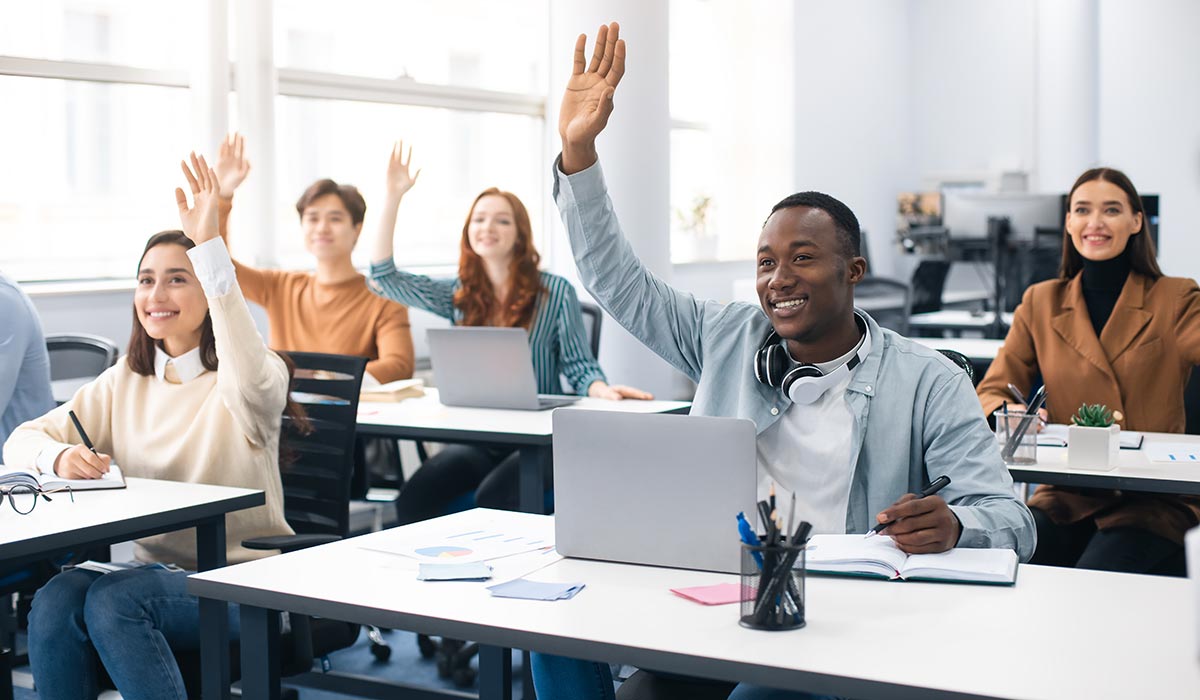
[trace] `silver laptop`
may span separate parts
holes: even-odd
[[[453,327],[442,329],[428,329],[427,334],[435,382],[441,403],[453,406],[533,410],[549,409],[578,401],[578,397],[559,395],[538,395],[527,331],[521,328]]]
[[[722,572],[740,571],[740,542],[735,515],[742,510],[753,523],[757,483],[756,473],[755,426],[750,420],[571,409],[553,413],[553,447],[556,547],[563,556]]]

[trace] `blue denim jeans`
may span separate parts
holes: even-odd
[[[533,653],[531,657],[531,669],[537,697],[544,700],[614,700],[615,696],[612,676],[608,665],[564,657]],[[819,696],[801,691],[789,691],[743,684],[738,685],[729,696],[729,700],[835,700],[826,696]]]
[[[615,700],[614,684],[609,665],[564,657],[538,653],[531,653],[531,671],[537,697],[541,700]]]
[[[76,568],[56,575],[34,596],[29,621],[29,658],[40,700],[91,700],[97,696],[101,662],[125,700],[186,700],[184,683],[171,650],[194,650],[199,648],[199,600],[185,591],[186,572],[168,570],[156,565],[104,574]],[[236,606],[229,606],[230,639],[239,638],[239,619]]]

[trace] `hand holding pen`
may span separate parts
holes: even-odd
[[[68,479],[95,479],[102,478],[108,471],[112,460],[110,456],[97,452],[73,410],[68,413],[83,443],[62,451],[58,456],[54,464],[54,471],[58,476]]]
[[[940,476],[919,494],[906,494],[877,516],[878,523],[865,537],[881,533],[891,536],[897,547],[908,554],[941,552],[952,549],[957,543],[963,527],[945,500],[935,494],[950,483],[949,477]]]

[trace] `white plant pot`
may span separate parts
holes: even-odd
[[[1072,469],[1080,469],[1106,471],[1115,468],[1118,463],[1120,436],[1119,438],[1120,425],[1114,424],[1106,428],[1090,427],[1071,425],[1068,430],[1068,467]]]

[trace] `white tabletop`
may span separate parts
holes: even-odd
[[[66,492],[51,494],[52,502],[40,501],[30,514],[20,515],[6,502],[0,505],[0,561],[25,557],[37,552],[48,552],[79,543],[133,538],[146,529],[162,531],[233,511],[262,505],[265,501],[261,490],[136,478],[126,478],[127,488],[74,492],[74,503]]]
[[[978,338],[938,338],[912,337],[911,340],[936,350],[946,349],[959,352],[971,360],[984,361],[993,361],[1003,345],[1003,340]]]
[[[913,314],[910,319],[910,327],[977,329],[987,328],[993,321],[995,316],[994,312],[979,312],[949,309],[925,313]],[[1011,326],[1013,319],[1013,314],[1009,312],[1002,313],[1002,319],[1005,324]]]
[[[548,442],[552,434],[552,410],[520,410],[473,408],[447,406],[439,403],[437,389],[427,389],[425,396],[392,403],[360,402],[357,422],[360,432],[370,434],[373,428],[404,428],[416,431],[445,431],[449,433],[486,433],[510,437],[527,437],[539,442]],[[671,401],[646,401],[630,400],[612,401],[583,396],[578,402],[557,410],[583,409],[621,411],[635,413],[666,413],[684,410],[690,406],[689,402]]]
[[[1200,464],[1153,462],[1149,460],[1146,448],[1151,444],[1164,442],[1194,444],[1200,450],[1200,436],[1164,433],[1146,433],[1141,450],[1118,450],[1119,465],[1111,470],[1070,469],[1067,465],[1068,448],[1038,446],[1037,451],[1038,463],[1009,467],[1014,479],[1020,481],[1082,487],[1123,489],[1133,491],[1200,495]]]
[[[989,697],[1031,700],[1067,698],[1200,697],[1200,662],[1195,658],[1193,597],[1188,580],[1022,565],[1014,588],[808,577],[806,628],[790,632],[759,632],[739,627],[737,606],[704,607],[670,594],[669,588],[737,581],[735,576],[567,559],[529,575],[534,581],[584,582],[587,587],[570,601],[549,602],[492,598],[480,583],[416,581],[413,560],[359,548],[364,537],[387,536],[385,532],[191,576],[188,590],[237,602],[477,640],[481,642],[686,673],[796,687],[853,697]]]

